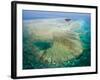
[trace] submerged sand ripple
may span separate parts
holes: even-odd
[[[58,65],[56,64],[60,64],[71,59],[75,58],[81,54],[82,54],[83,49],[82,46],[78,33],[73,30],[76,28],[80,28],[81,25],[76,21],[71,21],[73,20],[66,22],[65,19],[45,19],[43,20],[37,20],[25,21],[24,23],[24,27],[23,27],[26,32],[24,32],[24,37],[27,33],[27,36],[29,36],[30,43],[28,44],[30,44],[33,51],[33,54],[35,54],[37,56],[37,60],[38,59],[44,63]],[[34,52],[35,49],[36,52]],[[40,43],[42,44],[39,44]]]

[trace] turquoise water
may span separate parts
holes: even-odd
[[[23,69],[33,69],[46,68],[50,68],[65,67],[78,67],[89,66],[91,65],[90,61],[91,63],[90,59],[91,59],[90,55],[91,57],[91,51],[90,53],[91,49],[90,47],[91,41],[90,43],[91,39],[90,33],[90,27],[88,26],[90,26],[86,21],[82,27],[82,29],[78,30],[78,32],[82,32],[83,33],[79,35],[80,37],[81,42],[83,47],[83,51],[81,55],[70,60],[66,61],[65,61],[62,63],[58,65],[57,63],[57,65],[51,64],[47,64],[42,62],[41,60],[37,59],[37,55],[32,53],[37,53],[42,50],[42,51],[46,52],[45,51],[52,47],[53,43],[52,41],[40,41],[42,40],[38,41],[34,41],[33,39],[33,42],[30,41],[29,36],[23,35]],[[30,44],[31,42],[31,46]]]
[[[41,41],[36,41],[32,43],[34,44],[33,45],[37,46],[40,50],[45,50],[51,47],[52,47],[52,43],[51,42]]]

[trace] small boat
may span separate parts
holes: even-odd
[[[71,19],[65,19],[65,21],[69,22]]]

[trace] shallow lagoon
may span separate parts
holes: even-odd
[[[23,69],[32,69],[49,68],[66,67],[78,67],[89,66],[91,65],[90,61],[91,57],[90,58],[91,54],[90,43],[91,45],[90,38],[91,40],[90,33],[90,23],[84,20],[72,20],[68,22],[63,22],[66,20],[63,18],[59,18],[55,19],[45,19],[29,20],[25,20],[23,23]],[[68,32],[65,31],[69,30],[68,31]],[[70,45],[70,49],[69,47]],[[73,53],[74,52],[76,53]]]

